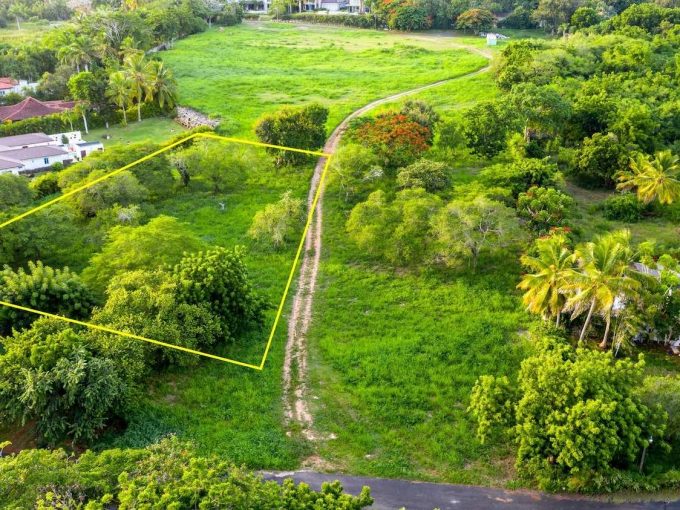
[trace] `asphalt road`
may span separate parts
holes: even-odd
[[[400,480],[326,474],[306,471],[296,472],[263,472],[264,479],[281,481],[286,478],[292,478],[297,482],[305,482],[318,491],[323,481],[339,480],[347,493],[357,495],[363,486],[369,486],[375,502],[371,508],[377,510],[388,510],[405,508],[411,510],[543,510],[680,510],[680,501],[672,502],[650,502],[617,504],[591,500],[572,496],[553,496],[531,491],[510,491],[472,486],[418,482]]]

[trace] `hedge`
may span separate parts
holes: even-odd
[[[66,119],[62,118],[61,114],[54,114],[45,116],[32,118],[13,122],[7,122],[0,124],[0,137],[18,135],[39,132],[53,134],[58,132],[71,131],[71,123]],[[122,113],[117,111],[105,117],[95,112],[90,112],[87,116],[88,128],[93,129],[105,127],[107,121],[113,125],[122,123],[123,118]],[[157,104],[146,103],[141,107],[142,118],[155,117],[172,114],[169,110],[160,108]],[[73,129],[83,130],[84,126],[81,118],[74,115],[72,119]],[[137,116],[136,106],[127,110],[127,117],[129,122],[136,120]]]
[[[328,15],[301,13],[292,15],[293,21],[300,21],[308,23],[327,24],[339,25],[352,27],[369,29],[382,28],[386,28],[386,24],[384,20],[376,16],[368,14],[361,15],[339,14]]]

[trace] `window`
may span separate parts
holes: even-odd
[[[50,158],[46,157],[44,159],[44,164],[48,165],[49,163],[49,159]]]

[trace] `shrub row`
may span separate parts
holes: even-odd
[[[345,14],[325,15],[301,13],[292,15],[292,19],[296,21],[302,21],[307,23],[328,24],[347,26],[352,27],[369,29],[382,28],[386,28],[385,21],[376,16],[370,15],[357,15]]]

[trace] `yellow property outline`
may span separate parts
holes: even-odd
[[[261,362],[257,365],[215,355],[117,330],[91,323],[80,321],[38,310],[6,302],[0,300],[0,306],[3,306],[51,318],[105,332],[162,346],[260,371],[264,368],[273,340],[296,270],[320,195],[321,190],[332,158],[332,154],[322,152],[306,150],[222,136],[211,133],[195,133],[168,145],[150,154],[51,200],[0,224],[0,230],[18,221],[122,172],[195,138],[205,138],[260,147],[291,151],[326,158],[325,164],[307,216],[301,239],[298,246],[285,287],[284,292],[279,304],[274,321]]]

